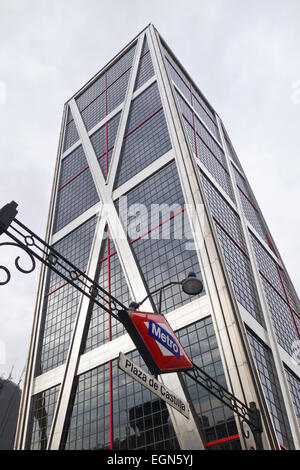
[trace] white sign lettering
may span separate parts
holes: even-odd
[[[136,380],[163,400],[182,414],[189,419],[189,407],[188,403],[183,400],[166,387],[154,377],[148,374],[130,360],[122,353],[120,351],[119,356],[118,367]]]

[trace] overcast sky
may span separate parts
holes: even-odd
[[[300,114],[300,0],[187,0],[0,0],[0,207],[14,199],[19,205],[19,219],[39,234],[44,237],[63,108],[64,103],[141,30],[149,23],[153,23],[224,121],[259,204],[298,293],[300,289],[299,246],[300,161],[299,156]],[[26,360],[33,316],[39,269],[29,275],[21,275],[11,266],[12,278],[9,284],[0,287],[0,373],[6,376],[14,364],[13,379],[18,381]],[[14,261],[14,250],[0,247],[0,266]]]

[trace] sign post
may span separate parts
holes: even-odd
[[[160,398],[175,409],[184,416],[189,419],[189,406],[187,402],[183,400],[175,394],[163,384],[154,377],[148,374],[136,365],[121,352],[120,351],[119,356],[118,367]]]

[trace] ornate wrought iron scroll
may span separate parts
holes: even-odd
[[[82,271],[34,233],[26,226],[16,219],[17,209],[16,211],[17,204],[13,201],[0,209],[0,235],[4,233],[14,242],[2,242],[0,246],[15,246],[24,251],[30,259],[32,264],[29,269],[24,269],[20,264],[20,255],[15,259],[15,265],[18,270],[23,273],[30,273],[36,268],[36,258],[65,281],[73,286],[83,294],[119,321],[122,321],[118,318],[117,311],[126,309],[125,306],[93,280],[86,275],[85,271]],[[4,281],[0,282],[0,285],[5,285],[11,280],[11,274],[8,268],[4,266],[0,266],[0,270],[4,271],[6,277]]]

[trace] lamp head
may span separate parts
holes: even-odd
[[[185,293],[189,295],[196,295],[201,293],[203,289],[203,283],[196,277],[195,273],[191,272],[190,272],[187,277],[182,283],[182,288]]]

